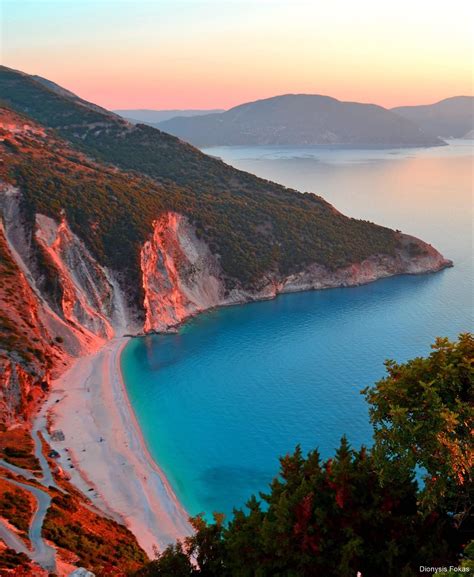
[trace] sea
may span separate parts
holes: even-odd
[[[473,330],[473,140],[450,140],[448,146],[425,149],[357,150],[332,148],[246,147],[221,147],[204,150],[237,168],[296,189],[321,195],[341,212],[410,233],[430,243],[454,262],[454,267],[435,274],[389,278],[359,287],[281,295],[274,300],[218,309],[191,319],[177,334],[148,336],[129,340],[120,360],[129,398],[151,454],[162,469],[182,504],[190,515],[224,512],[228,519],[234,507],[242,508],[252,494],[265,493],[279,469],[279,457],[291,452],[299,444],[304,452],[318,448],[323,459],[331,458],[344,434],[355,449],[373,442],[367,402],[360,391],[384,377],[387,358],[401,362],[430,352],[430,346],[438,335],[455,339],[459,333]]]

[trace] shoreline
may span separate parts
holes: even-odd
[[[165,474],[150,453],[127,392],[120,364],[121,354],[129,339],[145,336],[141,334],[128,334],[110,339],[95,353],[75,358],[63,374],[52,382],[52,389],[37,418],[38,425],[51,447],[58,451],[61,456],[57,461],[72,483],[101,513],[127,526],[135,536],[141,547],[153,558],[156,552],[192,533],[188,514],[174,492]],[[200,314],[226,306],[240,306],[247,303],[273,299],[284,294],[341,287],[292,287],[275,294],[240,302],[224,303],[187,315],[184,320],[163,331],[151,331],[147,334],[166,334],[178,332],[181,327]],[[46,429],[47,414],[51,416],[51,429],[63,431],[65,441],[53,440]],[[392,274],[387,276],[416,275],[437,272],[454,265],[444,258],[442,265],[430,271]],[[382,276],[343,288],[354,288],[387,277]]]
[[[136,537],[141,547],[153,558],[156,548],[162,550],[169,544],[192,533],[187,513],[175,495],[164,473],[151,456],[127,394],[120,366],[121,353],[128,340],[127,336],[110,340],[96,353],[76,359],[70,368],[53,382],[53,388],[44,410],[51,415],[52,430],[61,430],[65,437],[64,441],[55,441],[48,435],[48,443],[62,455],[57,462],[69,476],[71,483],[83,493],[102,512],[127,526]]]

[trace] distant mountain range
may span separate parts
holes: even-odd
[[[412,106],[406,106],[394,108],[391,111],[415,123],[427,134],[444,138],[461,138],[468,137],[472,138],[472,132],[474,129],[474,97],[470,96],[455,96],[430,105]]]
[[[200,147],[224,145],[291,145],[302,146],[307,145],[373,147],[403,147],[436,146],[444,144],[442,140],[431,134],[427,134],[413,122],[381,106],[351,102],[343,102],[327,96],[300,94],[287,94],[240,105],[225,112],[191,117],[176,117],[159,123],[158,127],[162,130]]]
[[[150,109],[124,109],[113,111],[133,123],[143,123],[170,133],[198,146],[231,145],[330,145],[392,147],[432,146],[441,145],[444,138],[473,138],[474,124],[474,96],[457,96],[429,105],[395,107],[391,111],[375,105],[339,101],[331,97],[315,95],[284,95],[240,105],[229,110],[215,109],[154,110]],[[59,86],[40,77],[34,77],[50,88],[58,90]],[[407,121],[400,123],[400,117]]]
[[[175,117],[189,117],[224,112],[224,109],[180,109],[164,110],[142,109],[121,109],[112,111],[133,123],[144,123],[155,127],[160,122],[168,120]]]

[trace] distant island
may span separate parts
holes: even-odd
[[[399,147],[423,147],[444,145],[440,138],[424,132],[418,125],[394,112],[377,105],[352,102],[343,102],[328,96],[301,94],[287,94],[243,104],[224,112],[190,117],[176,117],[159,123],[157,127],[186,141],[199,147],[243,145],[338,146],[386,148]]]
[[[401,116],[417,124],[426,134],[443,138],[473,138],[474,122],[474,96],[455,96],[457,97],[448,98],[433,104],[416,106],[405,106],[394,108],[391,110]]]

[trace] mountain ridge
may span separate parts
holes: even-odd
[[[184,117],[197,116],[216,113],[224,112],[224,109],[114,109],[113,112],[134,123],[143,123],[157,128],[157,123],[176,117]]]
[[[474,128],[474,96],[456,96],[443,99],[432,104],[413,106],[404,106],[392,108],[392,111],[399,115],[417,123],[426,133],[443,138],[469,138],[469,134]]]
[[[136,171],[151,178],[160,186],[176,189],[173,198],[186,198],[187,213],[210,246],[219,246],[223,268],[247,281],[263,272],[253,254],[260,252],[259,261],[280,260],[284,270],[314,261],[317,255],[323,265],[349,262],[344,255],[345,249],[339,241],[328,245],[324,237],[335,233],[323,226],[324,220],[333,218],[334,208],[321,198],[313,194],[302,194],[232,168],[169,135],[144,125],[133,126],[113,114],[105,114],[79,106],[75,102],[44,89],[34,81],[4,70],[0,77],[0,89],[5,93],[9,92],[11,102],[16,110],[34,116],[36,120],[54,129],[74,146],[97,161],[117,166],[124,170]],[[351,253],[357,248],[356,239],[365,246],[359,257],[371,254],[372,247],[364,239],[368,234],[353,233]],[[378,234],[384,229],[340,216],[334,218],[343,218],[346,225],[355,230],[361,227]],[[309,216],[316,211],[323,217],[319,224],[322,230],[311,229]],[[204,204],[219,205],[219,218],[204,210]],[[278,244],[267,242],[276,232],[280,237]],[[262,235],[267,241],[266,246],[257,240]],[[295,241],[304,230],[304,241]],[[243,210],[247,212],[245,220],[239,216]],[[296,219],[292,216],[296,210],[300,216]],[[229,255],[239,246],[238,254]],[[233,206],[232,215],[226,205]],[[380,233],[388,238],[392,233]],[[289,245],[293,254],[289,258]],[[181,208],[174,205],[170,209]]]
[[[402,146],[438,146],[444,144],[440,139],[425,134],[413,123],[378,105],[353,102],[344,102],[330,96],[307,94],[285,94],[238,105],[223,113],[187,118],[175,118],[158,124],[159,128],[200,147],[226,145],[291,145],[302,146],[323,145],[393,147]]]

